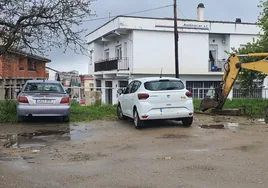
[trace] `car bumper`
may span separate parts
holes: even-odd
[[[51,106],[32,106],[24,105],[21,105],[17,106],[17,115],[20,116],[30,116],[28,115],[35,116],[69,116],[70,112],[70,107],[69,105]]]
[[[158,120],[178,119],[182,118],[193,117],[193,111],[186,108],[165,108],[163,109],[153,109],[146,113],[141,113],[140,115],[140,119],[143,120]]]

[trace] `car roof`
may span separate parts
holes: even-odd
[[[168,80],[166,79],[170,80],[174,80],[181,81],[180,79],[172,77],[165,77],[159,78],[161,77],[145,77],[141,78],[137,78],[133,80],[138,80],[142,82],[154,81],[159,80]]]
[[[59,81],[51,80],[29,80],[25,83],[61,83]]]

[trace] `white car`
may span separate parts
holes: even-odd
[[[176,78],[165,78],[150,77],[146,78],[142,78],[133,80],[125,89],[119,89],[118,92],[119,96],[118,98],[117,115],[120,120],[126,119],[128,117],[134,119],[134,124],[137,129],[143,128],[142,127],[147,120],[173,120],[182,121],[184,126],[191,126],[193,122],[193,110],[194,112],[193,104],[192,93],[187,90],[181,80]]]

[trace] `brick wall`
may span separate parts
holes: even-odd
[[[0,76],[5,77],[44,77],[48,78],[48,75],[46,71],[46,63],[45,63],[41,61],[30,58],[24,57],[16,55],[8,55],[10,56],[1,57],[0,60]],[[30,61],[31,63],[29,64],[28,62]],[[31,66],[34,64],[36,66]],[[32,67],[28,67],[28,65],[30,66]],[[33,71],[33,67],[35,68]],[[30,70],[27,69],[30,68]]]

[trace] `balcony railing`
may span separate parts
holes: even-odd
[[[223,59],[224,60],[219,60],[209,61],[209,72],[224,72],[225,70],[226,63],[227,61]]]
[[[124,58],[118,59],[120,58],[112,58],[110,59],[103,60],[101,61],[95,62],[95,72],[105,71],[118,70],[129,70],[129,60],[128,58]]]

